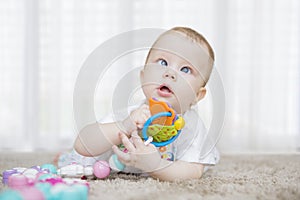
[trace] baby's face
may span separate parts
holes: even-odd
[[[155,44],[152,48],[145,66],[141,73],[141,80],[143,91],[147,99],[153,98],[154,97],[158,99],[170,103],[177,113],[183,113],[189,109],[191,105],[196,103],[204,97],[206,91],[203,85],[205,84],[204,77],[208,74],[209,59],[208,52],[206,48],[194,42],[181,33],[172,31],[162,36]]]

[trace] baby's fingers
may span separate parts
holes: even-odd
[[[122,151],[115,145],[113,145],[112,148],[113,151],[117,156],[120,162],[124,163],[125,164],[130,162],[130,156],[129,154]]]
[[[136,147],[137,151],[138,150],[144,149],[145,145],[140,137],[139,135],[138,137],[137,131],[134,131],[132,134],[132,138],[133,142]]]
[[[128,151],[130,152],[134,152],[136,149],[134,145],[132,143],[124,133],[120,132],[119,135],[123,144]]]
[[[144,108],[143,111],[144,115],[148,118],[152,115],[151,114],[148,106]]]
[[[137,123],[137,127],[140,129],[142,129],[144,125],[144,123],[151,117],[149,115],[144,113],[138,121]]]

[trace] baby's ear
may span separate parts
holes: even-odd
[[[198,92],[196,98],[194,103],[193,101],[193,106],[195,104],[205,97],[206,93],[206,91],[207,91],[205,87],[201,87]]]

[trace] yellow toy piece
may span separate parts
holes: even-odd
[[[180,116],[178,118],[174,123],[175,128],[176,130],[180,130],[185,126],[185,122],[183,118]]]

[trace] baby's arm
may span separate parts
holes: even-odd
[[[88,125],[81,130],[76,139],[74,145],[74,149],[80,154],[84,156],[96,156],[101,154],[105,152],[110,149],[112,145],[116,144],[117,145],[121,143],[121,141],[118,136],[118,131],[119,133],[120,129],[117,124],[118,123],[111,123],[101,124],[96,122],[92,124]]]
[[[194,179],[201,178],[203,173],[204,167],[204,165],[199,163],[191,163],[179,160],[174,162],[163,160],[161,162],[161,166],[159,170],[149,173],[151,177],[156,178],[160,180],[169,181],[179,180]]]
[[[141,107],[131,112],[130,116],[125,119],[125,120],[121,122],[105,123],[95,123],[88,125],[81,130],[76,139],[74,145],[74,149],[80,154],[84,156],[96,156],[101,154],[111,149],[112,145],[117,145],[121,143],[121,140],[118,133],[121,131],[125,133],[129,137],[133,131],[143,127],[144,122],[150,117],[149,107],[146,105],[142,105]]]

